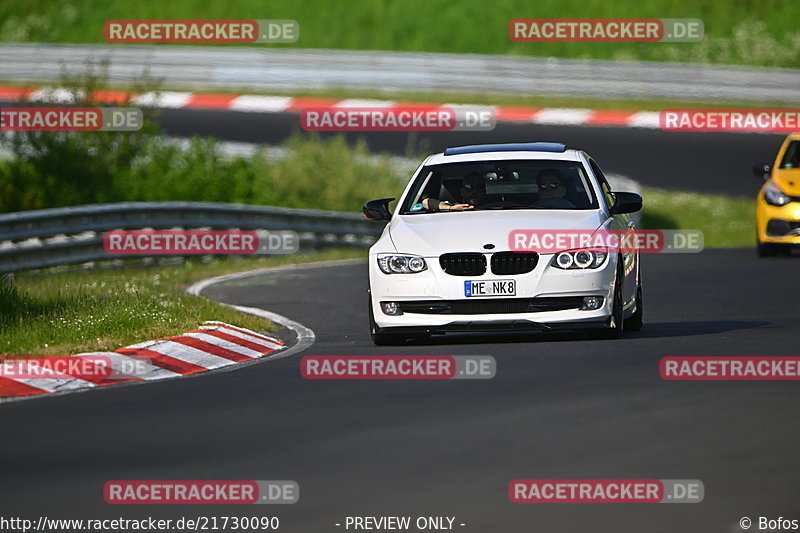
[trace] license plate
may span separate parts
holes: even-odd
[[[516,280],[469,280],[465,281],[465,296],[470,297],[514,296],[516,295]]]

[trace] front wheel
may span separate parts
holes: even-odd
[[[635,298],[635,302],[636,310],[633,315],[624,321],[624,329],[627,331],[640,331],[643,326],[643,308],[642,287],[641,278],[640,276],[637,286],[637,290]]]
[[[775,256],[785,251],[785,245],[780,244],[776,243],[763,243],[759,241],[757,244],[757,251],[758,257],[770,257]]]
[[[372,333],[371,336],[374,345],[379,346],[391,346],[402,345],[405,341],[405,337],[400,335],[392,334]]]
[[[618,339],[622,336],[624,325],[623,291],[621,275],[619,271],[615,280],[614,297],[612,307],[612,314],[609,320],[607,327],[600,329],[595,332],[595,338],[602,339]]]

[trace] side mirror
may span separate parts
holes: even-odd
[[[610,209],[610,214],[615,215],[620,214],[633,213],[641,210],[643,201],[641,196],[639,194],[627,192],[619,192],[614,193],[615,201],[613,205]]]
[[[369,219],[378,220],[390,220],[392,216],[388,209],[388,205],[390,202],[395,200],[395,198],[384,198],[369,201],[364,204],[363,211],[364,215]]]
[[[761,163],[763,164],[756,165],[752,168],[754,175],[759,177],[766,181],[769,178],[771,170],[771,165],[767,163]]]

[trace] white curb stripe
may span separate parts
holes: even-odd
[[[113,352],[80,353],[75,357],[90,356],[100,356],[107,357],[110,361],[113,372],[120,373],[132,367],[136,369],[136,374],[129,377],[133,379],[152,380],[170,378],[182,375],[172,371],[152,364],[148,358],[144,356],[138,357],[133,357]]]
[[[294,99],[290,97],[274,96],[243,95],[234,99],[229,106],[230,110],[246,112],[282,112],[288,110],[291,104]]]
[[[197,339],[251,358],[258,358],[264,355],[264,352],[260,352],[218,337],[204,333],[187,332],[183,336]]]
[[[593,110],[585,109],[572,109],[553,108],[542,110],[533,117],[533,122],[539,124],[568,125],[583,125],[590,117]]]
[[[172,341],[164,340],[131,346],[134,348],[141,348],[150,350],[166,356],[199,366],[208,369],[216,368],[234,363],[234,361],[208,353],[192,347]]]
[[[95,387],[96,384],[80,379],[67,376],[63,378],[53,379],[25,378],[14,379],[14,381],[44,390],[50,393],[71,390],[78,390],[78,389]]]
[[[65,88],[42,88],[31,92],[28,98],[32,101],[51,103],[58,103],[69,104],[74,102],[75,98],[72,91]]]
[[[31,377],[10,378],[15,381],[34,386],[41,389],[50,391],[54,390],[58,390],[68,382],[77,379],[70,375],[56,371],[51,367],[41,365],[39,360],[31,359],[21,363],[5,363],[4,366],[8,369],[5,373],[11,373],[18,372],[24,375],[30,375]],[[42,368],[41,375],[47,377],[38,377],[38,372],[31,367]],[[94,384],[84,380],[80,380],[93,386]]]
[[[146,92],[135,97],[132,102],[136,105],[149,106],[156,106],[162,108],[182,108],[187,106],[193,96],[193,93],[183,92],[163,92],[159,93],[153,92]]]
[[[252,343],[260,345],[273,350],[282,348],[284,346],[276,342],[271,342],[267,341],[262,338],[244,333],[233,329],[215,326],[200,326],[198,329],[213,331],[219,331],[226,334],[237,337]]]
[[[660,128],[660,114],[657,112],[638,112],[631,117],[628,122],[628,126],[632,127],[647,128],[653,128],[657,129]]]

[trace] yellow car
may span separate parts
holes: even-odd
[[[753,168],[756,174],[763,177],[765,181],[758,194],[756,213],[758,255],[762,257],[788,251],[794,245],[800,245],[800,132],[788,135],[778,152],[774,165],[765,164]]]

